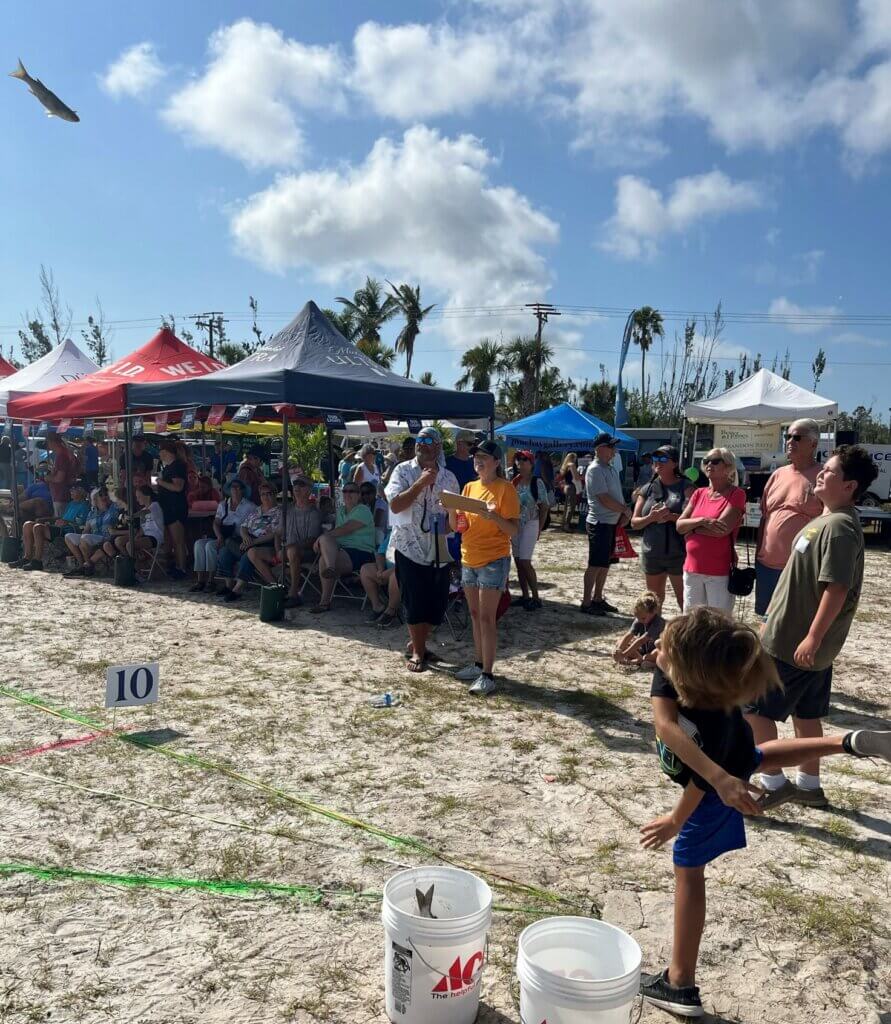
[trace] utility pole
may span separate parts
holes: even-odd
[[[207,330],[208,334],[208,355],[212,360],[214,357],[214,331],[216,330],[218,334],[222,335],[222,325],[230,321],[223,318],[222,312],[206,312],[208,313],[191,315],[189,318],[193,320],[197,328]]]
[[[535,385],[533,412],[538,411],[542,360],[541,356],[542,336],[543,325],[548,322],[549,316],[560,316],[561,314],[553,305],[541,303],[526,304],[526,308],[530,308],[537,319],[536,346]]]

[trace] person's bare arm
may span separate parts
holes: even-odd
[[[595,495],[596,499],[607,509],[620,515],[628,514],[629,510],[625,504],[614,499],[608,492]]]
[[[645,824],[640,830],[641,834],[640,845],[647,849],[658,849],[666,842],[676,836],[692,813],[696,810],[705,794],[691,781],[687,784],[674,808],[666,815],[658,817]]]
[[[692,516],[692,497],[687,503],[676,523],[677,532],[682,535],[690,534],[708,522],[712,522],[708,517]]]
[[[496,506],[490,502],[487,513],[479,513],[485,518],[495,523],[498,528],[510,538],[515,537],[519,530],[519,520],[514,518],[510,519],[500,516],[495,510]]]
[[[825,585],[816,613],[807,634],[798,646],[794,654],[795,664],[807,670],[813,667],[815,657],[829,628],[841,612],[850,588],[844,583],[830,583]]]
[[[432,488],[436,481],[438,474],[438,468],[428,468],[423,471],[417,481],[405,490],[394,496],[390,499],[390,508],[393,513],[399,513],[407,510],[426,488]]]
[[[751,794],[761,792],[757,786],[732,776],[709,758],[678,724],[678,709],[675,701],[665,697],[651,697],[655,734],[689,769],[699,775],[714,788],[722,802],[745,814],[756,815],[763,813]]]

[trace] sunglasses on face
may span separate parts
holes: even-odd
[[[789,435],[787,439],[789,441],[795,442],[799,442],[809,439],[805,436],[796,434],[797,435]]]
[[[725,464],[723,459],[718,457],[711,458],[707,458],[703,459],[703,465],[709,466],[710,465],[723,465]]]
[[[416,439],[416,445],[432,446],[438,442],[434,438],[425,436]]]
[[[665,455],[659,456],[652,456],[652,463],[666,463],[670,461],[670,457]]]

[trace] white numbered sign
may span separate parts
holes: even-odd
[[[111,708],[142,705],[159,702],[159,662],[152,663],[119,665],[108,667],[107,674],[106,707]]]

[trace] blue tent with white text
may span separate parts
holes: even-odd
[[[619,451],[636,452],[640,446],[638,440],[591,415],[567,403],[563,403],[509,424],[496,428],[497,437],[507,442],[511,447],[571,451],[584,451],[592,449],[594,440],[599,433],[606,432],[617,438]]]

